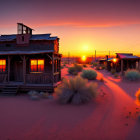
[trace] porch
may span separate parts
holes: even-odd
[[[3,87],[9,85],[13,85],[17,86],[21,88],[30,89],[45,89],[54,88],[61,79],[61,71],[60,67],[61,59],[57,55],[52,53],[53,54],[47,54],[29,55],[23,55],[1,56],[0,59],[5,60],[6,60],[6,65],[4,70],[0,72],[0,87]],[[43,60],[43,64],[42,65],[38,67],[36,66],[31,67],[31,62],[32,58],[34,60]],[[35,72],[34,70],[35,68]]]

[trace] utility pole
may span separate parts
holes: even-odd
[[[70,61],[70,59],[69,61],[70,57],[70,53],[68,51],[68,65]]]
[[[96,49],[95,51],[95,63],[96,61]]]
[[[110,50],[109,52],[109,59],[110,57]]]
[[[92,56],[92,64],[93,62],[93,54]]]

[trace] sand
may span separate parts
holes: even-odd
[[[140,123],[137,119],[137,111],[139,108],[135,103],[134,93],[131,93],[136,90],[134,89],[129,90],[129,88],[125,88],[125,82],[120,79],[117,79],[110,75],[105,72],[98,71],[98,75],[97,79],[104,77],[105,82],[103,83],[95,81],[99,83],[99,95],[96,100],[94,100],[88,104],[76,106],[72,105],[61,105],[57,103],[55,99],[42,99],[38,101],[34,101],[30,100],[28,96],[4,97],[0,97],[0,140],[126,140],[124,139],[133,140],[138,140],[139,138]],[[68,79],[67,69],[63,68],[62,73],[63,77],[67,77]],[[131,83],[127,83],[128,87],[130,87]],[[131,88],[136,87],[133,87],[138,85],[134,84]]]

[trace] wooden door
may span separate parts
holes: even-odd
[[[15,79],[14,77],[15,81],[21,82],[22,80],[23,82],[23,62],[22,61],[18,61],[16,62],[15,63],[15,73],[14,71],[15,75],[14,73],[15,77]]]

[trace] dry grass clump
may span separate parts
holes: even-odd
[[[111,69],[111,73],[113,76],[116,72],[116,70],[115,69]]]
[[[48,99],[46,98],[49,98],[49,93],[47,92],[41,92],[39,93],[40,97]]]
[[[37,91],[33,90],[32,90],[28,92],[28,94],[30,97],[30,99],[35,100],[39,100],[39,93]]]
[[[83,67],[87,67],[87,65],[85,64],[83,64]]]
[[[83,69],[83,67],[82,66],[78,64],[74,64],[74,68],[75,68],[77,72],[81,72]]]
[[[127,70],[125,73],[125,78],[128,80],[133,81],[140,80],[140,72],[134,69],[135,70]]]
[[[100,82],[104,82],[104,78],[102,77],[101,76]]]
[[[74,68],[76,67],[69,67],[68,69],[68,73],[72,75],[77,75],[78,73],[76,69]]]
[[[115,78],[118,78],[119,76],[116,72],[114,75]]]
[[[38,92],[34,90],[32,90],[28,92],[28,94],[30,97],[30,99],[35,100],[39,100],[41,98],[47,98],[45,99],[49,98],[49,93],[47,92]]]
[[[81,72],[83,68],[81,65],[75,64],[74,65],[74,66],[68,68],[68,73],[72,75],[77,75],[79,71],[80,72]]]
[[[82,77],[87,79],[90,80],[95,80],[97,76],[97,75],[96,71],[92,70],[84,70],[81,75]]]
[[[59,102],[63,104],[69,104],[67,103],[77,104],[81,104],[86,103],[90,101],[96,97],[97,95],[97,84],[93,83],[92,83],[88,85],[88,81],[79,76],[76,76],[78,77],[68,79],[64,79],[62,83],[62,85],[58,86],[55,91],[58,97]]]

